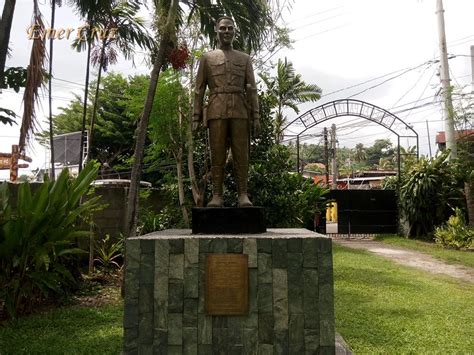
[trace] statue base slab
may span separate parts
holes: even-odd
[[[192,208],[192,234],[257,234],[266,232],[265,216],[263,207],[254,207],[236,208],[226,207],[216,208]]]

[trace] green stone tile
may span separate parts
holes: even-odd
[[[125,298],[128,300],[135,300],[138,305],[138,295],[140,280],[140,274],[139,269],[132,269],[127,266],[127,268],[125,272],[125,279],[124,284]]]
[[[199,275],[199,269],[197,268],[185,268],[184,273],[184,297],[187,298],[196,298],[196,300],[199,296],[199,287],[198,283]]]
[[[244,328],[243,331],[243,336],[244,354],[248,354],[248,355],[252,354],[257,354],[258,350],[258,329],[256,328]]]
[[[258,313],[256,312],[252,313],[249,313],[243,320],[243,324],[245,328],[257,328],[258,326]]]
[[[143,314],[139,314],[140,319],[139,317],[138,339],[138,343],[139,345],[144,344],[152,344],[153,342],[153,314],[151,313],[145,313]]]
[[[318,302],[319,298],[318,281],[318,277],[317,270],[313,269],[304,269],[304,303],[305,325],[305,329],[317,329],[319,326],[319,315]]]
[[[198,313],[203,314],[201,313],[205,313],[205,272],[206,258],[206,254],[201,254],[199,255],[200,263],[199,261],[198,290],[199,297],[198,308]]]
[[[185,266],[186,268],[191,267],[198,267],[199,261],[199,239],[197,238],[189,238],[187,239],[186,239],[184,243],[186,244],[184,246],[185,250],[184,254],[185,256]]]
[[[259,287],[257,292],[258,294],[258,313],[272,313],[273,309],[273,291],[272,284],[259,284]]]
[[[175,239],[169,239],[170,253],[171,254],[184,254],[184,239],[179,238]]]
[[[210,249],[211,241],[213,239],[201,239],[200,237],[199,242],[199,253],[207,253],[211,252],[211,247]]]
[[[213,326],[212,339],[213,350],[223,350],[223,346],[228,346],[229,344],[228,340],[229,330],[228,328],[214,328]]]
[[[274,354],[273,349],[273,345],[269,344],[259,344],[258,349],[258,355],[272,355]]]
[[[305,355],[306,354],[317,354],[319,346],[319,335],[317,330],[313,329],[305,329],[304,334]]]
[[[152,313],[154,308],[153,287],[146,285],[141,285],[139,292],[139,314],[144,313]]]
[[[227,350],[229,355],[240,355],[244,354],[244,349],[243,345],[232,345],[234,346],[230,346]]]
[[[137,352],[138,346],[138,327],[135,327],[131,328],[124,328],[124,336],[123,343],[124,353],[129,354],[136,352]]]
[[[154,343],[153,341],[155,355],[156,354],[162,354],[166,352],[168,345],[168,330],[166,327],[165,329],[161,328],[155,328],[154,331]]]
[[[135,269],[139,269],[140,259],[141,249],[140,244],[140,240],[127,240],[126,243],[126,252],[127,264],[127,268]]]
[[[182,313],[170,313],[168,317],[169,317],[168,338],[168,345],[182,345],[183,343],[183,317]]]
[[[183,280],[184,278],[184,254],[171,254],[170,257],[169,273],[169,277],[170,279],[174,279]]]
[[[305,238],[303,241],[303,264],[304,268],[317,268],[318,266],[318,258],[317,239],[315,238]]]
[[[168,309],[168,313],[183,313],[183,300],[184,302],[183,293],[183,280],[170,280],[169,285]]]
[[[248,255],[248,267],[251,268],[257,268],[257,240],[254,238],[245,238],[243,242],[243,253]]]
[[[333,286],[330,284],[325,284],[321,285],[320,283],[319,288],[319,311],[320,315],[328,315],[333,316],[334,314],[334,295]]]
[[[197,332],[197,328],[195,327],[184,327],[183,332],[183,354],[195,355],[198,351]]]
[[[183,327],[197,327],[198,323],[198,311],[197,313],[198,305],[198,300],[196,299],[185,299],[184,302],[183,323]]]
[[[155,271],[159,271],[168,274],[169,262],[169,244],[168,240],[156,240],[155,243]]]
[[[331,238],[327,238],[321,237],[318,241],[318,251],[323,254],[332,253],[332,240]]]
[[[147,254],[141,254],[140,259],[140,276],[139,274],[140,282],[140,288],[144,285],[149,285],[153,288],[154,278],[154,261],[155,263],[154,257],[154,253],[149,253]]]
[[[303,273],[303,257],[302,253],[288,253],[288,284],[289,314],[298,314],[303,313],[304,280]]]
[[[281,330],[288,329],[288,313],[288,275],[286,269],[273,268],[273,304],[274,326],[274,330]]]
[[[183,353],[183,349],[182,345],[169,345],[167,349],[167,355],[182,355]]]
[[[259,284],[266,283],[272,283],[272,255],[270,254],[262,253],[258,253],[258,282]]]
[[[303,249],[303,243],[302,238],[289,238],[287,241],[288,254],[289,253],[302,253]]]
[[[333,346],[335,343],[335,329],[334,318],[331,320],[327,319],[321,320],[320,325],[320,345],[323,346]]]
[[[226,253],[227,251],[227,240],[223,238],[215,238],[210,240],[209,251],[212,253]]]
[[[236,316],[229,316],[227,321],[227,325],[229,330],[228,338],[228,342],[231,346],[232,345],[242,344],[243,333],[242,322],[243,324],[242,319],[244,317]]]
[[[227,241],[227,252],[230,253],[242,253],[243,251],[243,239],[237,238],[229,238]]]
[[[273,268],[286,268],[288,264],[288,260],[287,255],[288,252],[287,247],[287,240],[285,239],[273,239],[272,244],[272,262]]]
[[[212,337],[213,325],[212,318],[211,316],[207,316],[203,314],[198,314],[198,343],[201,344],[206,344],[211,345],[212,343]]]
[[[141,254],[153,254],[155,249],[154,240],[141,240],[140,243]]]
[[[258,332],[259,344],[273,344],[274,336],[273,332],[274,324],[273,315],[270,313],[259,313],[258,318]]]
[[[228,321],[229,317],[227,316],[213,316],[213,329],[218,328],[227,328],[228,326]]]
[[[257,251],[258,253],[262,253],[271,254],[272,252],[272,239],[270,238],[258,238],[257,241]]]
[[[159,300],[155,299],[154,302],[154,321],[155,327],[162,328],[166,328],[168,324],[168,300]]]
[[[198,347],[198,354],[201,355],[213,355],[212,349],[212,345],[199,344]]]
[[[138,327],[139,314],[138,305],[138,304],[133,303],[131,304],[127,303],[127,299],[125,302],[124,311],[124,328],[134,328]]]
[[[336,350],[335,351],[335,346],[320,346],[318,350],[318,354],[323,355],[334,355]]]
[[[305,333],[304,332],[304,314],[290,314],[289,321],[289,354],[303,354],[304,352]]]
[[[257,292],[258,288],[258,273],[257,269],[249,269],[248,275],[249,285],[249,314],[258,312]],[[251,328],[253,327],[248,327]]]
[[[274,351],[274,354],[288,354],[289,352],[289,345],[288,330],[275,330],[274,337],[275,338],[273,347]]]
[[[138,353],[141,355],[153,355],[153,344],[139,344],[138,349]]]

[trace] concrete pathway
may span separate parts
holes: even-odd
[[[363,239],[351,239],[333,238],[333,242],[346,247],[365,250],[392,260],[397,263],[407,266],[413,267],[436,274],[441,274],[450,276],[454,278],[469,282],[474,283],[474,269],[460,265],[451,265],[434,258],[427,254],[422,253],[399,247],[390,246],[378,241]]]

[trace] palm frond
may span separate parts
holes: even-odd
[[[36,130],[38,125],[36,117],[35,107],[39,97],[39,88],[45,83],[45,72],[44,65],[47,55],[46,50],[45,39],[35,39],[32,48],[29,65],[27,69],[27,76],[25,89],[23,97],[24,108],[20,133],[19,146],[20,152],[24,152],[26,143],[30,140],[31,136]],[[39,24],[40,28],[44,28],[44,24],[42,16],[39,10],[37,0],[34,0],[34,6],[33,23]]]

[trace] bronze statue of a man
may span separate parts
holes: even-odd
[[[222,17],[216,21],[216,30],[220,44],[219,49],[205,53],[201,59],[196,79],[194,108],[193,131],[197,129],[199,122],[204,121],[204,125],[209,128],[209,135],[211,155],[211,172],[213,188],[213,199],[208,203],[207,207],[223,207],[223,187],[224,169],[227,153],[227,143],[229,139],[232,154],[234,171],[238,193],[238,207],[248,207],[253,206],[247,195],[247,188],[249,157],[249,148],[250,130],[255,134],[259,134],[260,128],[258,100],[254,74],[250,56],[245,53],[233,49],[232,45],[235,33],[234,21],[229,17]],[[202,108],[206,85],[209,89],[209,96],[207,107]]]

